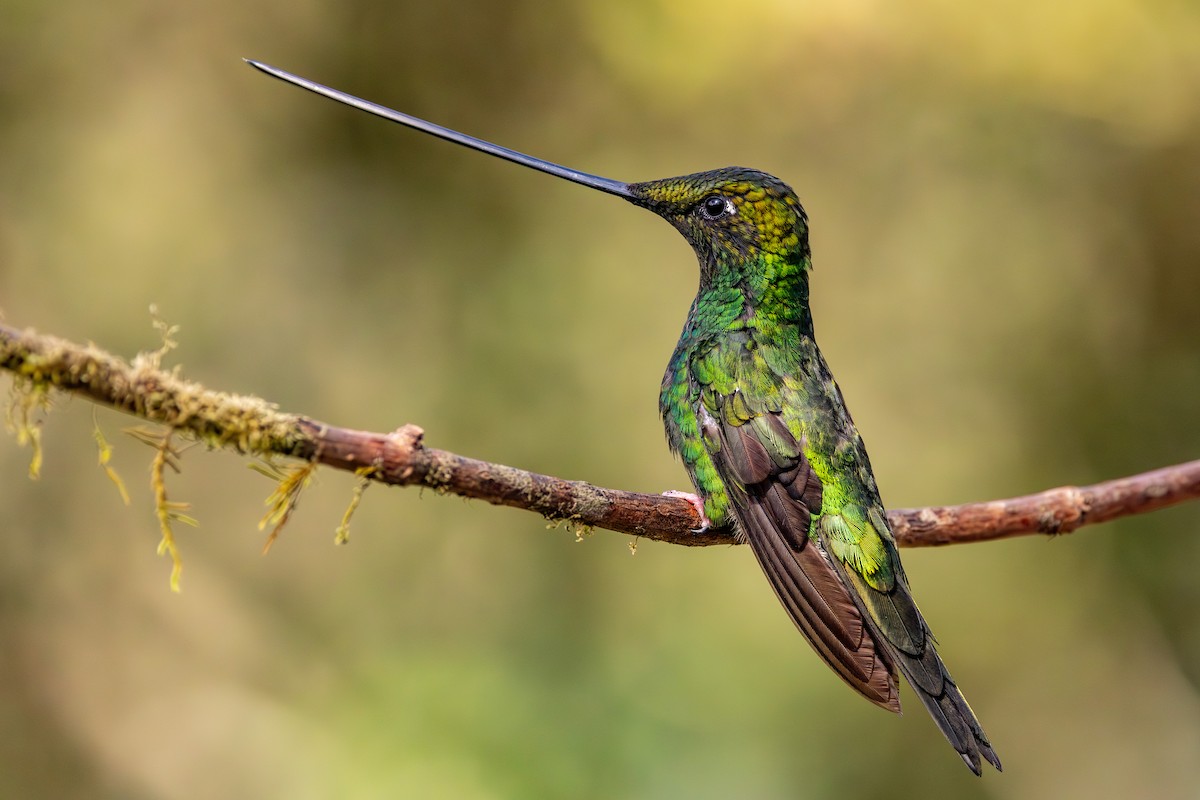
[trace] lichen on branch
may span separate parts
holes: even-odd
[[[533,511],[551,520],[568,520],[578,528],[603,528],[663,542],[690,546],[738,543],[731,529],[696,530],[700,522],[695,509],[686,500],[603,488],[474,459],[425,446],[423,429],[409,423],[387,434],[341,428],[282,411],[262,399],[213,391],[160,368],[161,351],[127,362],[92,345],[82,345],[0,324],[0,367],[14,374],[18,398],[15,428],[34,442],[36,425],[28,414],[53,390],[69,392],[166,427],[170,434],[266,459],[289,457],[307,462],[282,483],[275,506],[276,522],[286,520],[311,472],[310,465],[324,465],[356,473],[360,482],[338,534],[339,542],[368,482],[429,486],[440,491]],[[981,541],[1034,533],[1055,534],[1071,532],[1081,526],[1166,507],[1200,496],[1200,460],[1085,487],[1063,487],[1023,497],[954,506],[891,510],[887,516],[900,546],[925,546]],[[168,436],[158,456],[169,464]],[[164,546],[170,551],[175,546],[164,525]],[[164,348],[175,331],[163,326]]]

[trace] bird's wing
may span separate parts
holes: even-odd
[[[782,418],[780,407],[750,400],[737,389],[723,394],[712,386],[702,388],[699,419],[703,440],[727,489],[738,525],[790,617],[826,663],[854,689],[877,705],[899,713],[900,705],[893,665],[886,650],[877,647],[860,608],[830,559],[809,536],[811,518],[822,508],[822,486],[804,452],[803,443],[794,436]]]
[[[897,713],[900,709],[895,668],[904,674],[946,737],[973,771],[980,773],[980,755],[999,769],[1000,763],[977,720],[935,650],[933,636],[913,601],[885,515],[873,491],[853,481],[851,486],[824,486],[805,451],[806,442],[787,425],[783,410],[804,403],[787,385],[758,386],[752,396],[722,381],[701,386],[699,416],[704,442],[726,487],[737,522],[784,607],[823,659],[851,686],[874,703]]]

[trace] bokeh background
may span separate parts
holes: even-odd
[[[379,431],[418,422],[433,446],[608,486],[653,492],[687,485],[662,443],[656,387],[697,282],[692,254],[669,226],[614,199],[426,138],[267,79],[239,61],[252,56],[410,112],[584,170],[634,181],[732,164],[760,167],[792,182],[811,214],[817,332],[867,440],[887,503],[902,507],[983,500],[1132,473],[1200,455],[1200,6],[1169,0],[791,3],[654,0],[636,3],[165,3],[3,0],[0,17],[0,305],[7,321],[131,354],[157,346],[148,306],[182,327],[171,363],[214,388],[253,394],[329,422]],[[202,524],[179,532],[186,564],[181,595],[170,594],[147,481],[150,450],[120,432],[131,420],[63,397],[46,419],[44,476],[28,480],[29,451],[0,439],[0,794],[16,798],[600,798],[1193,797],[1200,793],[1200,506],[1178,508],[1049,540],[1035,538],[905,553],[908,571],[945,654],[1008,768],[974,780],[917,705],[897,719],[856,698],[808,651],[743,548],[678,549],[599,532],[582,541],[530,514],[409,490],[369,489],[345,548],[332,543],[354,479],[325,470],[268,558],[256,525],[271,485],[233,455],[189,449],[168,488]],[[117,448],[114,463],[134,493],[128,509],[95,463],[94,417]]]

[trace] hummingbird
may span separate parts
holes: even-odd
[[[661,384],[660,407],[669,444],[690,474],[696,493],[666,492],[687,499],[698,511],[703,527],[731,525],[740,541],[747,542],[783,607],[819,656],[841,679],[873,704],[900,713],[898,675],[904,676],[943,734],[971,770],[979,776],[982,758],[999,770],[1002,766],[982,727],[936,651],[933,635],[913,599],[864,445],[831,372],[815,340],[809,301],[810,253],[807,216],[794,191],[780,179],[755,169],[728,167],[666,179],[627,183],[581,172],[487,142],[353,96],[248,58],[248,64],[278,79],[405,126],[624,199],[665,219],[688,240],[699,262],[699,288]]]

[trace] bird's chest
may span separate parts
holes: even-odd
[[[742,394],[768,406],[778,408],[778,402],[770,399],[778,394],[782,384],[763,359],[758,340],[750,329],[740,328],[714,334],[685,336],[676,347],[663,376],[660,405],[670,444],[688,463],[694,454],[691,450],[703,444],[707,429],[711,431],[711,416],[718,413],[719,398]]]

